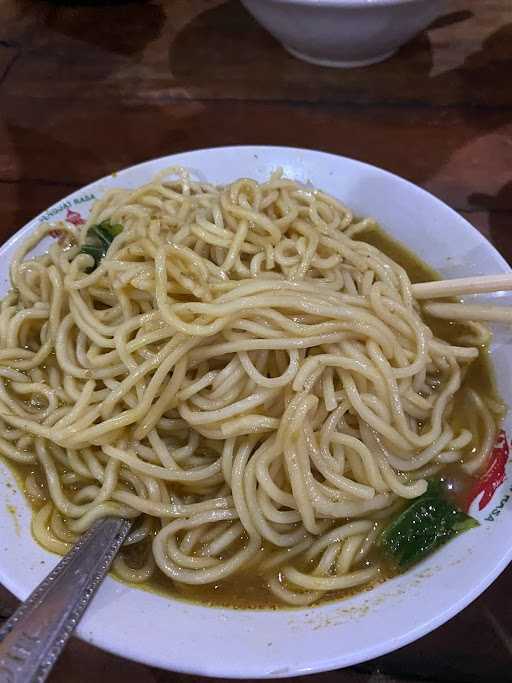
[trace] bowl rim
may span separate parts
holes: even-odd
[[[301,6],[338,9],[364,9],[369,10],[381,7],[387,7],[411,4],[425,4],[427,1],[432,2],[432,0],[242,0],[242,4],[251,4],[256,1],[259,5],[265,3],[269,5],[301,5]]]

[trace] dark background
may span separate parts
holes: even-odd
[[[272,144],[308,147],[346,155],[389,169],[428,189],[466,217],[493,242],[510,262],[512,255],[512,5],[509,0],[447,0],[446,15],[384,64],[346,71],[312,66],[292,58],[233,0],[158,0],[102,3],[31,0],[2,0],[0,7],[0,234],[1,242],[39,212],[73,190],[119,168],[154,157],[195,148],[234,144]],[[484,595],[445,626],[407,648],[352,669],[302,678],[303,683],[355,683],[512,681],[512,570],[507,570]],[[190,683],[201,679],[160,671],[125,661],[73,639],[50,679],[51,683],[79,683],[105,679],[112,683]],[[0,620],[16,602],[0,588]]]

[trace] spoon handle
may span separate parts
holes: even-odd
[[[98,521],[83,535],[69,552],[0,629],[0,683],[43,683],[78,623],[93,596],[109,569],[133,522],[118,518],[108,517]]]

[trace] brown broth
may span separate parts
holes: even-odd
[[[236,576],[212,585],[202,586],[190,586],[182,584],[175,584],[157,568],[153,577],[143,584],[130,584],[142,589],[168,597],[216,606],[257,609],[281,609],[287,606],[277,602],[267,585],[267,577],[257,567],[239,571]],[[413,283],[439,279],[439,275],[408,249],[379,228],[373,227],[356,236],[361,239],[378,248],[406,269]],[[467,424],[470,417],[464,395],[465,389],[474,388],[481,393],[499,400],[488,350],[482,347],[479,358],[470,365],[461,388],[454,398],[453,421],[456,426]],[[396,570],[380,558],[378,550],[373,549],[367,560],[379,563],[380,571],[378,578],[369,584],[351,589],[330,593],[321,602],[332,602],[369,589],[397,574]],[[464,323],[457,323],[431,318],[427,322],[436,335],[446,341],[454,343],[465,329]],[[458,497],[463,497],[475,481],[475,477],[463,474],[459,465],[447,465],[442,471],[443,477],[455,483]],[[42,476],[42,472],[37,467],[17,465],[3,459],[16,476],[20,489],[24,490],[24,481],[29,474],[34,472]],[[135,568],[142,563],[146,552],[151,552],[149,543],[139,545],[136,551],[132,548],[124,557]],[[35,511],[39,508],[26,496]],[[265,553],[269,550],[265,544],[260,552]]]

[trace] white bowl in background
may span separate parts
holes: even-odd
[[[106,578],[76,630],[86,641],[127,658],[179,672],[220,677],[259,678],[284,677],[349,666],[402,647],[448,620],[474,599],[494,580],[512,558],[512,504],[507,502],[512,483],[512,463],[508,461],[505,479],[482,511],[476,500],[470,511],[482,525],[458,537],[406,573],[389,580],[370,591],[315,607],[271,611],[215,608],[162,597]],[[28,236],[42,220],[64,219],[68,210],[87,216],[92,200],[112,187],[135,187],[149,181],[157,172],[174,165],[184,165],[202,179],[221,185],[240,177],[252,177],[261,182],[280,166],[289,177],[322,189],[347,203],[357,215],[377,217],[382,226],[445,276],[452,277],[511,272],[503,258],[469,223],[432,195],[400,177],[358,161],[316,151],[279,147],[253,146],[197,150],[146,162],[97,181],[63,199],[24,227],[0,249],[0,297],[8,290],[8,264],[20,241]],[[0,582],[23,600],[59,560],[36,544],[30,533],[30,510],[7,467],[0,460]],[[501,396],[512,406],[512,358],[511,331],[495,337],[492,352]],[[512,434],[512,415],[504,421],[504,430]]]
[[[385,60],[404,44],[425,28],[442,13],[447,0],[240,0],[250,13],[273,35],[280,41],[287,51],[300,59],[323,66],[348,68],[368,65]]]

